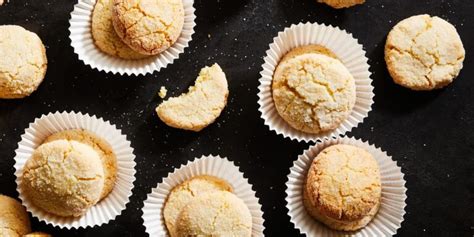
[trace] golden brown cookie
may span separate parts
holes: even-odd
[[[250,237],[252,228],[252,217],[248,208],[243,201],[233,194],[226,191],[216,191],[214,192],[208,192],[197,197],[188,203],[179,214],[176,228],[177,236],[181,237],[196,236],[229,236]]]
[[[113,6],[113,0],[98,0],[95,5],[92,15],[92,23],[91,30],[95,45],[102,51],[112,56],[119,57],[125,59],[140,59],[145,58],[150,56],[148,55],[141,54],[136,52],[126,45],[118,36],[113,26],[112,20]]]
[[[105,198],[114,188],[117,175],[117,161],[116,156],[110,144],[106,141],[95,134],[89,131],[82,129],[72,129],[59,132],[51,135],[42,142],[45,143],[57,140],[77,141],[78,142],[92,147],[99,156],[101,160],[105,175],[104,186],[101,196],[101,200]]]
[[[426,15],[418,15],[407,18],[401,21],[392,29],[388,35],[385,47],[385,59],[389,72],[395,83],[414,90],[430,90],[444,87],[451,83],[458,75],[463,66],[465,55],[463,44],[454,26],[439,17]]]
[[[334,8],[338,9],[351,7],[360,4],[362,4],[366,1],[364,0],[317,0],[318,2],[327,4],[328,5]]]
[[[214,64],[213,66],[202,68],[195,82],[195,85],[190,87],[188,92],[177,97],[172,97],[165,101],[155,109],[160,119],[169,126],[186,130],[199,131],[211,124],[217,119],[226,105],[229,92],[226,77],[224,73],[218,64]]]
[[[182,0],[114,0],[113,25],[119,37],[130,47],[137,52],[148,55],[155,55],[160,53],[171,47],[180,36],[184,23],[184,9]]]
[[[192,178],[184,182],[173,188],[168,196],[164,205],[163,212],[165,223],[171,237],[179,236],[176,232],[176,222],[178,218],[179,214],[188,203],[195,198],[205,193],[215,191],[227,191],[231,192],[232,188],[229,184],[222,180],[213,176],[201,175]]]
[[[31,232],[31,229],[29,217],[24,207],[16,200],[7,196],[0,195],[0,236],[10,237],[21,237],[27,233]]]
[[[273,77],[272,86],[272,93],[274,102],[277,110],[281,117],[291,126],[296,129],[304,132],[316,134],[333,130],[339,126],[350,114],[355,103],[356,97],[355,81],[351,74],[340,61],[325,55],[317,53],[299,55],[288,60],[278,64]]]
[[[47,64],[46,50],[40,38],[34,33],[26,30],[20,26],[12,25],[4,25],[0,27],[0,50],[1,54],[0,59],[0,98],[7,99],[23,98],[28,96],[36,90],[43,80],[46,74]]]
[[[21,188],[26,198],[36,206],[51,214],[68,217],[71,216],[77,217],[83,215],[91,206],[96,204],[99,200],[104,186],[104,169],[99,155],[90,146],[74,141],[60,140],[56,140],[41,145],[34,151],[32,157],[28,160],[23,168]]]
[[[381,197],[381,184],[379,168],[377,163],[371,154],[361,148],[349,145],[338,144],[326,148],[317,155],[314,159],[309,169],[304,189],[304,204],[306,209],[314,218],[322,222],[331,228],[336,230],[353,231],[364,227],[371,221],[379,209]]]

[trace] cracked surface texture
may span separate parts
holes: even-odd
[[[63,131],[53,134],[46,138],[43,143],[47,143],[52,141],[59,140],[75,141],[92,147],[99,156],[102,162],[102,166],[104,169],[104,187],[101,194],[101,200],[105,198],[114,188],[117,174],[117,163],[116,156],[113,151],[111,145],[106,141],[95,134],[89,131],[82,129],[72,129]]]
[[[155,55],[161,53],[173,45],[180,36],[184,23],[184,9],[182,0],[114,0],[113,25],[119,37],[130,47],[137,52],[148,55]]]
[[[169,126],[186,130],[199,131],[211,124],[217,119],[226,105],[229,92],[226,77],[224,73],[218,64],[214,64],[213,66],[202,68],[195,82],[195,85],[190,87],[188,92],[177,97],[170,98],[159,105],[156,109],[156,111],[160,119]]]
[[[319,133],[329,131],[338,127],[350,114],[355,103],[356,97],[355,81],[351,74],[340,61],[331,57],[317,53],[309,53],[290,58],[279,63],[275,71],[272,84],[273,99],[277,110],[280,115],[289,125],[298,130],[309,133]]]
[[[350,231],[360,229],[369,223],[378,211],[381,197],[381,182],[378,164],[371,154],[363,149],[354,146],[338,144],[329,147],[320,152],[312,163],[308,173],[304,190],[304,204],[308,212],[316,219],[322,222],[333,229]]]
[[[407,18],[401,21],[392,29],[388,35],[385,47],[385,59],[389,72],[395,83],[414,90],[430,90],[444,87],[452,82],[462,69],[465,56],[465,51],[461,40],[454,26],[439,17],[426,15],[418,15]]]
[[[7,196],[0,195],[0,236],[17,237],[21,237],[30,232],[31,232],[31,228],[30,224],[29,217],[24,207],[16,200]]]
[[[46,50],[40,38],[34,33],[26,30],[20,26],[12,25],[4,25],[0,27],[0,51],[2,55],[0,58],[0,98],[7,99],[23,98],[28,96],[36,90],[45,77],[47,66]]]
[[[163,209],[163,214],[166,226],[169,232],[170,236],[174,237],[178,235],[176,231],[176,222],[180,213],[187,204],[192,200],[201,195],[205,193],[216,191],[227,191],[231,192],[232,188],[229,184],[222,180],[213,176],[201,175],[192,178],[180,184],[173,188],[168,196]]]
[[[343,8],[347,8],[358,4],[362,4],[366,1],[364,0],[317,0],[318,2],[327,4],[328,5],[334,8],[338,9]]]
[[[134,51],[121,40],[115,31],[112,21],[113,5],[114,7],[113,0],[98,0],[95,5],[92,16],[92,23],[91,30],[95,45],[102,51],[112,56],[119,57],[125,59],[141,59],[149,56]]]
[[[23,169],[22,180],[22,188],[25,195],[33,204],[47,212],[60,216],[82,216],[90,207],[98,202],[104,186],[104,172],[100,158],[93,148],[75,141],[57,140],[43,144],[36,149],[31,157],[26,163]]]
[[[252,218],[249,210],[245,203],[232,193],[225,191],[216,191],[214,192],[209,192],[199,196],[187,204],[179,215],[176,230],[179,237],[196,236],[234,236],[238,237],[251,236],[252,222]]]

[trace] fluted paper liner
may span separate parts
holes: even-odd
[[[286,198],[288,213],[290,220],[300,232],[309,236],[332,236],[336,237],[341,236],[393,236],[401,226],[404,218],[406,203],[406,190],[404,176],[396,162],[381,149],[360,140],[352,138],[345,137],[341,138],[329,139],[310,147],[296,160],[290,170],[286,184]],[[382,189],[382,196],[380,209],[372,221],[365,227],[357,231],[347,232],[332,230],[311,217],[306,210],[303,204],[303,190],[305,183],[307,172],[314,158],[325,148],[335,144],[346,144],[356,146],[367,150],[376,160],[380,169]]]
[[[17,190],[22,203],[33,216],[41,221],[56,227],[71,229],[99,226],[106,223],[116,218],[125,208],[132,194],[133,184],[135,180],[135,158],[131,144],[116,126],[100,118],[86,114],[71,112],[55,112],[38,118],[32,123],[28,127],[23,134],[16,150],[15,162],[14,166],[17,186]],[[31,156],[35,149],[51,134],[70,129],[84,129],[92,132],[106,141],[110,144],[117,159],[117,178],[113,189],[110,194],[98,203],[90,208],[83,216],[75,218],[69,217],[62,217],[50,214],[35,206],[24,195],[21,188],[22,181],[21,176],[23,167],[26,162]]]
[[[177,185],[193,177],[200,175],[209,175],[217,177],[224,180],[233,187],[233,193],[242,200],[248,207],[252,216],[252,236],[264,236],[263,233],[264,228],[263,223],[264,221],[260,203],[252,186],[244,176],[237,166],[232,162],[224,158],[217,156],[203,156],[182,166],[171,173],[149,193],[144,203],[142,219],[144,220],[144,225],[149,236],[169,236],[164,220],[162,212],[167,197],[171,190]]]
[[[269,49],[265,58],[262,67],[258,96],[259,111],[264,122],[270,129],[281,135],[288,138],[306,142],[322,140],[326,138],[335,137],[345,134],[362,122],[365,117],[367,117],[373,103],[373,87],[369,69],[368,60],[362,47],[352,35],[336,27],[323,25],[315,23],[301,23],[297,25],[292,25],[281,32],[275,38]],[[290,126],[277,112],[272,96],[272,88],[271,88],[274,71],[282,57],[291,49],[310,44],[316,44],[324,46],[333,52],[349,71],[355,79],[356,87],[356,103],[350,116],[335,129],[328,132],[317,134],[306,133],[298,130]]]
[[[137,60],[128,60],[106,54],[96,47],[91,33],[92,15],[96,0],[79,0],[71,14],[69,31],[70,33],[69,37],[74,51],[83,62],[95,69],[109,73],[124,75],[144,75],[158,71],[170,64],[176,59],[178,59],[180,54],[183,53],[185,48],[188,47],[194,33],[195,19],[195,9],[193,6],[194,0],[183,0],[184,12],[184,25],[180,36],[174,44],[168,49],[160,54]]]

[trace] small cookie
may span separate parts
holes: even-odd
[[[444,87],[451,83],[458,75],[463,66],[465,55],[463,44],[455,27],[446,21],[436,16],[432,17],[428,15],[417,15],[408,18],[401,21],[392,29],[388,35],[385,47],[385,59],[389,72],[395,83],[413,90],[430,90]]]
[[[63,131],[53,134],[46,138],[42,144],[57,140],[75,141],[92,147],[99,156],[102,162],[102,165],[104,169],[104,183],[104,187],[101,196],[101,200],[107,196],[114,188],[117,175],[117,160],[115,155],[111,146],[108,142],[89,131],[82,129],[72,129]]]
[[[22,236],[25,237],[51,237],[52,235],[42,232],[35,232]]]
[[[176,222],[178,218],[179,214],[188,203],[192,200],[198,196],[208,192],[217,191],[232,191],[232,187],[224,181],[213,176],[201,175],[192,178],[180,184],[172,189],[165,202],[163,210],[163,214],[166,226],[169,232],[172,237],[179,236],[176,232]]]
[[[311,53],[297,56],[286,61],[278,64],[273,77],[272,86],[273,99],[277,110],[280,115],[289,125],[298,130],[309,133],[316,134],[329,131],[338,127],[350,114],[355,104],[356,96],[355,80],[350,73],[340,61],[325,55],[317,53]]]
[[[24,207],[16,200],[7,196],[0,195],[0,236],[4,236],[21,237],[30,232],[31,232],[31,227],[29,217]]]
[[[4,25],[0,27],[0,50],[1,54],[0,61],[0,98],[7,99],[23,98],[28,96],[36,90],[43,80],[46,74],[47,64],[46,50],[40,38],[34,33],[26,30],[20,26],[12,25]]]
[[[169,126],[186,130],[199,131],[211,124],[217,119],[226,105],[229,92],[226,77],[224,73],[218,64],[214,64],[213,66],[202,68],[195,82],[195,85],[190,87],[188,92],[177,97],[169,98],[157,107],[156,111],[160,119]]]
[[[334,8],[338,9],[351,7],[355,5],[362,4],[366,1],[364,0],[316,0],[320,3],[324,3]]]
[[[90,207],[98,202],[104,186],[104,170],[99,156],[91,147],[75,141],[59,140],[55,140],[41,145],[34,151],[32,156],[26,163],[23,169],[22,178],[22,189],[26,197],[36,206],[52,214],[67,217],[72,216],[77,217],[83,215]]]
[[[92,15],[92,23],[91,30],[95,45],[103,52],[108,54],[112,56],[119,57],[125,59],[140,59],[145,58],[150,56],[148,55],[144,55],[134,51],[124,43],[122,41],[118,36],[113,26],[112,20],[113,6],[113,0],[98,0],[95,5]]]
[[[182,0],[114,0],[113,25],[119,37],[130,47],[137,52],[148,55],[155,55],[160,53],[171,47],[177,40],[181,33],[184,23],[184,9]]]
[[[379,168],[377,163],[371,154],[363,149],[354,146],[338,144],[328,147],[321,151],[313,161],[309,169],[304,189],[304,204],[308,212],[316,219],[322,222],[331,228],[336,230],[353,231],[364,227],[371,221],[379,209],[381,196],[381,184]]]
[[[252,223],[252,217],[248,208],[243,201],[233,194],[226,191],[216,191],[203,194],[194,199],[185,206],[179,215],[176,228],[177,236],[181,237],[194,236],[238,236],[242,237],[247,236],[251,237]]]

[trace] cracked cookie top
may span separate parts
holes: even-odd
[[[317,0],[318,2],[327,4],[328,5],[334,8],[338,9],[343,8],[347,8],[358,4],[362,4],[366,1],[364,0]]]
[[[117,161],[116,156],[110,144],[106,141],[92,132],[82,129],[73,129],[69,130],[66,130],[55,133],[46,138],[43,143],[47,143],[52,141],[59,140],[76,141],[89,146],[98,154],[102,162],[102,165],[104,169],[104,187],[101,195],[101,199],[105,198],[114,188],[117,174]]]
[[[112,56],[119,57],[125,59],[140,59],[148,57],[150,55],[145,55],[134,51],[128,46],[120,39],[115,31],[112,21],[113,6],[114,6],[113,0],[98,0],[95,5],[92,15],[92,21],[91,30],[95,45],[102,51]]]
[[[33,152],[32,156],[26,163],[23,169],[22,178],[22,188],[26,197],[36,206],[47,212],[60,216],[72,216],[77,217],[82,215],[93,205],[99,201],[104,185],[104,172],[99,155],[90,146],[74,141],[60,140],[56,140],[41,145]]]
[[[4,25],[0,27],[0,51],[2,55],[0,58],[0,98],[6,99],[23,98],[28,96],[36,90],[43,80],[46,73],[47,65],[47,61],[45,48],[40,38],[34,33],[26,30],[20,26],[12,25]]]
[[[461,40],[454,26],[439,17],[426,15],[418,15],[407,18],[401,21],[392,29],[388,35],[385,47],[385,59],[389,72],[395,83],[414,90],[430,90],[444,87],[452,82],[462,69],[465,56],[465,51]]]
[[[252,217],[248,208],[243,201],[233,194],[226,191],[216,191],[214,192],[209,192],[199,196],[188,203],[178,217],[176,230],[179,237],[196,236],[238,236],[240,237],[251,236],[252,222]]]
[[[340,61],[331,57],[317,53],[308,53],[280,61],[273,76],[272,87],[273,99],[277,110],[281,117],[291,126],[296,129],[304,132],[317,134],[335,129],[349,116],[355,103],[356,97],[355,81],[353,77],[350,73]]]
[[[226,76],[218,64],[208,67],[204,67],[200,72],[198,77],[195,82],[195,85],[190,87],[188,92],[176,97],[170,98],[159,105],[156,109],[156,111],[160,119],[169,126],[182,129],[194,131],[199,131],[211,124],[217,119],[226,105],[229,92]]]
[[[113,24],[116,32],[121,39],[131,48],[137,52],[148,55],[155,55],[164,51],[173,45],[180,35],[184,24],[184,9],[182,0],[114,0]]]
[[[361,148],[349,145],[338,144],[328,147],[321,151],[313,161],[309,169],[306,181],[305,188],[307,203],[311,206],[307,209],[315,208],[321,216],[340,221],[357,221],[362,219],[369,215],[374,215],[380,203],[381,193],[381,182],[378,164],[371,154]]]
[[[8,196],[0,195],[0,236],[23,236],[32,231],[30,224],[29,217],[24,207],[16,200]]]
[[[203,175],[199,175],[187,180],[173,188],[168,196],[164,205],[163,211],[163,215],[165,222],[166,226],[171,237],[178,236],[176,229],[176,222],[180,213],[187,204],[195,198],[205,193],[216,191],[232,191],[232,187],[224,181],[215,177],[211,176]]]

